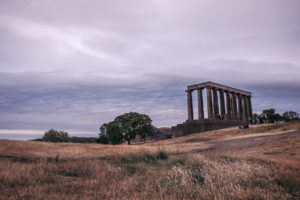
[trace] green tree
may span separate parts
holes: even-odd
[[[96,142],[99,143],[105,144],[109,144],[109,139],[107,133],[107,123],[105,123],[101,125],[99,129],[99,138],[96,139]]]
[[[114,121],[107,123],[105,129],[106,127],[106,133],[108,138],[112,145],[113,144],[119,144],[123,142],[123,135],[120,128],[116,122]]]
[[[105,123],[101,125],[99,129],[99,136],[103,135],[107,136],[107,123]]]
[[[152,119],[147,115],[134,112],[129,112],[131,113],[126,113],[122,115],[118,116],[112,121],[108,123],[103,124],[99,129],[100,130],[99,137],[99,141],[101,136],[103,138],[105,135],[111,143],[112,144],[117,144],[122,143],[124,139],[125,140],[130,144],[131,144],[131,140],[135,139],[138,134],[144,141],[145,142],[146,137],[153,134],[153,126],[151,125]]]
[[[259,115],[259,119],[261,123],[266,122],[274,123],[276,121],[280,121],[282,118],[280,114],[276,113],[275,109],[273,108],[269,108],[271,109],[266,109],[261,112],[263,113]]]
[[[151,134],[152,132],[152,128],[151,123],[152,121],[148,115],[138,113],[134,112],[129,112],[131,113],[126,113],[115,118],[115,120],[114,120],[118,125],[123,135],[123,138],[127,141],[129,145],[131,144],[131,140],[135,138],[137,134],[138,135],[145,140],[146,136]]]
[[[141,139],[142,137],[144,144],[147,136],[152,136],[153,134],[153,127],[150,125],[145,125],[137,129],[137,135],[141,136],[140,137]]]
[[[283,113],[283,119],[286,121],[299,120],[299,114],[297,112],[293,111],[287,111]]]
[[[258,120],[262,125],[262,123],[266,123],[267,119],[265,114],[263,113],[262,113],[258,115]]]
[[[255,123],[256,125],[259,120],[259,115],[257,113],[253,113],[252,117],[254,125]]]
[[[43,137],[43,141],[52,142],[68,142],[69,140],[69,136],[67,132],[54,130],[55,129],[50,129],[50,130],[45,132]]]
[[[109,144],[109,140],[107,136],[105,135],[100,135],[100,137],[96,139],[97,144],[98,143],[105,144]]]

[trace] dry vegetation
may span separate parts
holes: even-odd
[[[16,141],[0,140],[0,199],[300,199],[300,165],[299,161],[300,151],[300,122],[280,124],[255,126],[245,130],[240,130],[232,128],[191,135],[157,142],[150,142],[145,144],[127,145],[119,145],[115,146],[95,144],[48,143],[24,141]],[[275,140],[260,146],[255,146],[215,153],[204,150],[210,148],[216,142],[230,140],[234,138],[251,137],[265,135],[276,134],[298,130],[298,133],[285,138],[280,141]]]

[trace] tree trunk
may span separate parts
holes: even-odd
[[[131,145],[130,140],[126,140],[128,141],[128,145]]]

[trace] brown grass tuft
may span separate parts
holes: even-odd
[[[231,151],[204,154],[199,151],[210,147],[213,141],[226,139],[242,135],[260,134],[273,134],[283,129],[296,130],[300,123],[288,123],[280,125],[254,127],[247,130],[240,130],[233,128],[191,135],[185,137],[150,143],[143,145],[120,145],[116,146],[95,144],[76,144],[64,143],[58,144],[23,141],[16,141],[0,140],[0,199],[298,199],[300,195],[300,165],[297,161],[299,153],[299,134],[284,138],[280,141],[274,141],[259,147],[248,148],[238,151]]]

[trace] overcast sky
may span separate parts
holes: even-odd
[[[154,125],[159,127],[175,125],[187,120],[186,97],[185,90],[187,85],[211,81],[252,92],[252,100],[254,113],[272,107],[281,113],[287,110],[300,111],[300,0],[294,0],[171,0],[41,0],[0,0],[0,129],[0,133],[8,133],[10,129],[21,129],[25,133],[31,133],[30,130],[46,130],[51,128],[67,130],[79,133],[91,133],[96,135],[100,124],[114,119],[117,115],[132,111],[140,112],[150,115]]]

